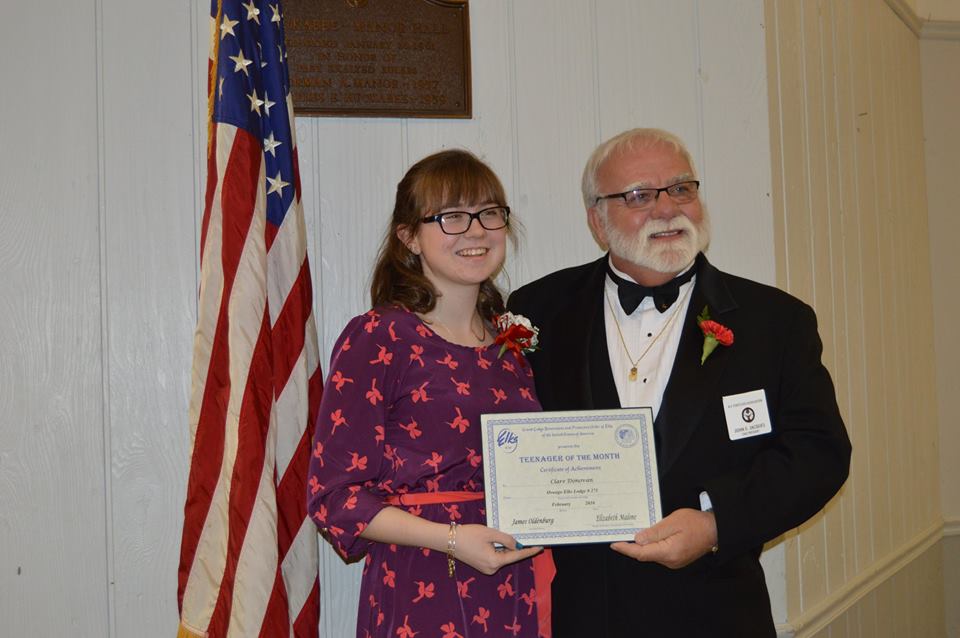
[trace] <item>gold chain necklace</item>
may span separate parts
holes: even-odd
[[[481,333],[479,336],[474,330],[472,317],[471,319],[469,327],[471,335],[476,339],[479,344],[483,344],[487,336],[485,322],[477,314],[473,315],[479,319],[481,329]],[[421,316],[421,320],[426,324],[433,327],[435,331],[437,326],[441,327],[452,340],[455,334],[441,321],[439,319],[429,320]],[[450,341],[454,343],[456,341]]]
[[[676,303],[676,308],[671,316],[664,324],[664,325],[639,356],[635,360],[631,355],[624,338],[615,310],[610,301],[608,291],[606,285],[604,288],[604,296],[613,319],[620,339],[621,344],[632,367],[629,372],[628,379],[632,382],[636,381],[638,377],[638,364],[650,350],[653,346],[672,324],[680,312],[680,309],[693,287],[692,284],[684,294],[682,299],[679,299]]]

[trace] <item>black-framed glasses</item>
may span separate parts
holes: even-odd
[[[688,204],[698,197],[700,181],[690,180],[681,182],[662,188],[637,188],[624,192],[598,196],[595,201],[595,205],[604,199],[622,198],[628,208],[640,210],[654,206],[660,194],[664,192],[677,204]]]
[[[439,223],[441,229],[445,234],[452,235],[462,234],[468,231],[474,220],[478,221],[485,230],[497,230],[508,226],[510,211],[508,206],[495,206],[472,213],[464,211],[448,211],[421,218],[421,223]]]

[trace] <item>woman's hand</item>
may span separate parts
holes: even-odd
[[[511,536],[498,530],[479,524],[456,525],[456,542],[454,554],[455,559],[463,562],[486,575],[492,575],[505,565],[529,558],[541,552],[543,547],[533,547],[518,549],[515,539]],[[499,549],[495,547],[494,542],[504,546]]]
[[[515,539],[508,534],[481,524],[456,525],[454,558],[487,575],[491,575],[505,565],[529,558],[542,551],[543,547],[518,548]],[[450,524],[425,520],[397,507],[390,506],[382,509],[368,524],[360,536],[378,542],[428,548],[442,553],[446,553],[450,537]],[[501,544],[503,548],[497,549],[493,543]]]

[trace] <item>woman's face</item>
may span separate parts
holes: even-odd
[[[448,234],[444,232],[444,226],[448,231],[458,230],[450,220],[441,227],[441,222],[421,223],[416,234],[407,244],[411,251],[419,255],[424,273],[441,294],[456,287],[476,287],[496,273],[505,260],[507,227],[487,231],[478,219],[472,219],[466,232],[459,234]],[[497,207],[497,203],[486,202],[476,205],[458,205],[441,209],[438,214],[455,212],[476,213]],[[497,211],[488,211],[483,222],[488,226],[497,225],[498,220]]]

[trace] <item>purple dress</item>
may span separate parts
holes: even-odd
[[[531,560],[505,566],[489,577],[458,561],[454,578],[449,577],[446,553],[419,548],[380,544],[358,536],[391,494],[445,491],[483,491],[480,421],[481,413],[540,411],[530,368],[520,364],[511,352],[498,359],[499,346],[473,348],[446,342],[410,311],[393,307],[376,309],[353,319],[345,328],[335,346],[319,412],[308,478],[308,509],[311,517],[341,556],[352,559],[365,555],[357,624],[357,637],[411,638],[536,637],[538,631]],[[485,523],[484,504],[481,500],[405,507],[414,514],[436,522]]]

